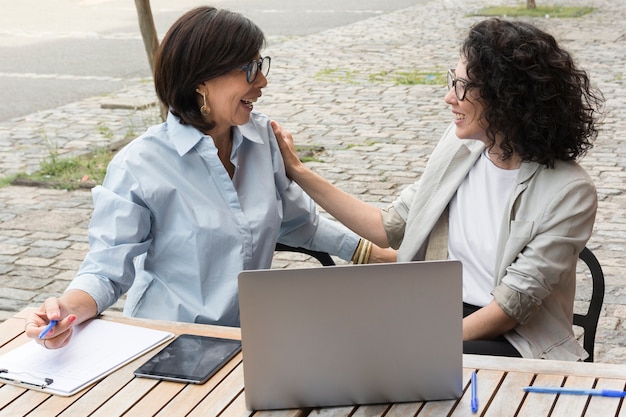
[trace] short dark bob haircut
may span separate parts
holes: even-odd
[[[576,67],[571,55],[560,47],[553,36],[528,23],[516,21],[507,21],[494,18],[479,22],[471,28],[461,47],[461,57],[465,60],[469,83],[468,88],[476,88],[484,108],[482,117],[487,126],[487,136],[494,144],[497,137],[501,139],[502,158],[506,160],[515,152],[525,161],[535,161],[552,169],[556,160],[568,161],[577,159],[593,147],[593,142],[597,136],[596,118],[603,109],[603,97],[600,91],[592,88],[586,72]]]
[[[180,118],[181,123],[190,125],[204,132],[213,128],[215,124],[204,119],[199,109],[196,90],[197,86],[205,81],[224,75],[252,61],[264,47],[266,42],[265,36],[259,27],[241,14],[208,6],[203,6],[188,11],[173,24],[161,42],[155,57],[154,78],[156,92],[160,100],[176,116]]]

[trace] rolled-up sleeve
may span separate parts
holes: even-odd
[[[403,241],[406,227],[406,221],[400,215],[393,206],[391,206],[381,210],[383,224],[390,247],[394,249],[398,249]]]
[[[496,302],[506,314],[521,324],[525,324],[535,311],[539,309],[540,304],[530,296],[512,289],[503,283],[494,288],[492,294]]]
[[[526,219],[511,222],[508,242],[511,261],[492,293],[496,302],[507,314],[522,324],[527,322],[557,287],[561,292],[575,284],[575,270],[578,253],[583,249],[592,232],[597,205],[595,189],[592,182],[585,180],[575,180],[562,187],[551,199],[540,217],[533,222]]]

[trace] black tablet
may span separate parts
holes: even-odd
[[[135,376],[187,383],[201,384],[205,382],[214,374],[229,360],[241,350],[241,341],[237,340],[217,338],[187,334],[182,334],[134,371]]]

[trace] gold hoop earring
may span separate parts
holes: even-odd
[[[205,116],[209,115],[211,110],[207,103],[206,97],[207,93],[203,92],[202,92],[198,89],[196,89],[196,92],[201,95],[202,95],[203,99],[203,104],[200,108],[200,110],[201,114]]]

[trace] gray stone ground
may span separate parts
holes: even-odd
[[[311,166],[340,187],[373,204],[383,206],[419,176],[434,145],[452,118],[442,98],[446,92],[443,83],[431,85],[406,85],[395,82],[393,77],[416,70],[440,73],[456,64],[459,43],[470,24],[483,18],[470,16],[474,10],[500,0],[437,0],[317,34],[291,39],[271,39],[267,53],[273,57],[270,84],[255,107],[281,122],[294,133],[298,144],[322,146],[326,149]],[[596,360],[620,364],[626,360],[626,263],[624,253],[626,230],[625,197],[626,151],[621,133],[625,129],[626,93],[625,83],[626,7],[614,0],[567,0],[565,4],[595,5],[597,11],[578,19],[532,19],[537,24],[553,33],[575,56],[606,96],[606,115],[596,147],[581,161],[596,181],[600,202],[594,233],[588,245],[599,258],[606,276],[606,296],[597,336]],[[89,191],[64,191],[21,186],[0,187],[0,322],[27,305],[37,305],[48,296],[60,294],[72,278],[88,248],[86,230],[93,205]],[[156,102],[150,80],[135,80],[121,91],[0,123],[0,176],[35,169],[54,152],[60,156],[82,153],[141,133],[145,127],[158,121],[156,106],[140,109],[131,108]],[[276,257],[274,267],[295,267],[312,265],[301,257],[281,254]],[[588,291],[588,285],[581,278],[580,300]],[[123,300],[112,308],[120,309]]]

